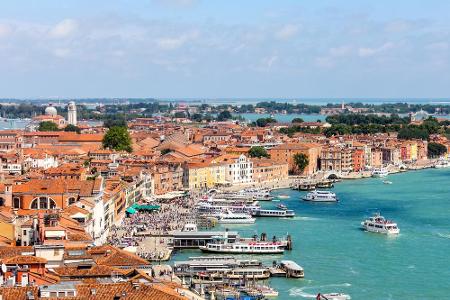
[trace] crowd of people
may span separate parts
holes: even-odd
[[[179,198],[161,203],[154,203],[161,207],[159,210],[151,211],[137,211],[136,213],[127,215],[119,226],[111,226],[110,233],[108,239],[108,243],[121,248],[131,247],[135,247],[136,254],[146,259],[153,260],[162,259],[167,255],[168,247],[171,238],[167,237],[172,231],[182,230],[185,224],[189,221],[193,221],[194,217],[192,213],[195,202],[194,197],[188,198]]]

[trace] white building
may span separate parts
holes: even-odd
[[[245,183],[249,183],[253,182],[253,163],[243,154],[235,158],[231,158],[226,166],[226,173],[225,177],[226,181],[232,184]]]
[[[76,127],[77,123],[77,112],[75,102],[71,101],[68,105],[68,124],[75,125]]]

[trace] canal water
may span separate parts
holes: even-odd
[[[305,268],[305,279],[272,278],[269,284],[280,292],[278,299],[313,299],[317,293],[343,292],[351,295],[353,299],[450,299],[450,169],[429,169],[392,175],[388,177],[394,184],[388,185],[375,178],[346,181],[336,184],[334,190],[341,201],[336,204],[303,203],[300,199],[304,192],[285,190],[274,191],[274,195],[289,194],[291,198],[277,202],[264,202],[262,206],[275,208],[278,203],[283,203],[296,212],[294,219],[274,219],[266,218],[258,219],[254,225],[228,225],[229,230],[238,230],[242,236],[249,237],[254,234],[268,233],[269,238],[273,235],[282,236],[288,233],[292,236],[294,249],[282,255],[256,256],[267,264],[271,264],[273,260],[292,259]],[[401,231],[400,236],[392,237],[365,232],[359,229],[361,221],[378,211],[387,218],[397,222]],[[183,260],[190,256],[202,255],[198,250],[180,251],[174,255],[173,260]]]

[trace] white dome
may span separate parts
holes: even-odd
[[[57,111],[55,107],[51,106],[50,106],[46,108],[45,111],[45,115],[51,116],[55,116],[57,115]]]

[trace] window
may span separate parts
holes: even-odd
[[[56,248],[58,249],[54,249],[54,255],[56,256],[60,254],[60,249]]]
[[[40,198],[35,198],[32,202],[30,206],[31,209],[52,209],[56,208],[56,204],[54,200],[48,197],[38,197]]]
[[[76,201],[75,197],[70,197],[68,200],[68,204],[69,206],[75,203]]]
[[[19,197],[14,197],[13,202],[13,207],[16,208],[20,208],[21,206],[21,202]]]

